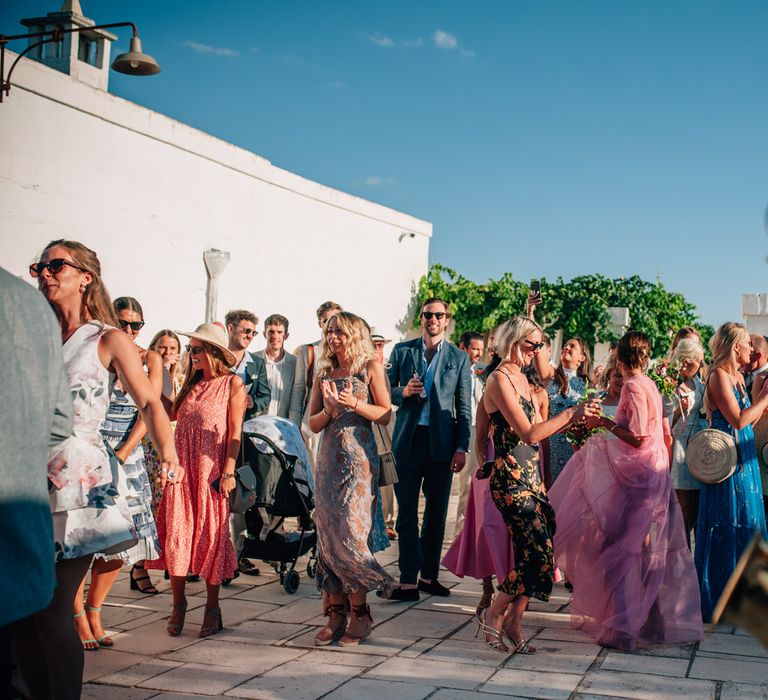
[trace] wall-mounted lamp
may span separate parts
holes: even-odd
[[[0,103],[8,95],[11,87],[11,76],[20,59],[29,52],[45,44],[59,42],[64,34],[120,27],[131,27],[133,31],[129,51],[116,57],[112,64],[114,70],[125,74],[142,76],[160,73],[160,66],[154,58],[142,52],[141,42],[138,35],[137,27],[130,21],[91,26],[64,28],[60,27],[46,31],[9,36],[0,34]],[[17,56],[5,78],[5,56],[6,44],[10,41],[35,38],[43,38],[39,42],[30,45]]]
[[[398,241],[401,242],[406,238],[410,238],[411,239],[415,238],[416,233],[412,232],[402,231],[400,235],[399,236]]]

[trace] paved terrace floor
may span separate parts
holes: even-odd
[[[122,573],[103,609],[104,623],[115,639],[115,648],[86,653],[84,698],[116,700],[182,700],[204,696],[293,700],[381,698],[385,700],[459,700],[470,696],[489,700],[537,699],[560,700],[674,699],[709,700],[768,700],[768,654],[751,636],[730,626],[720,626],[700,644],[662,647],[627,654],[599,647],[583,633],[569,627],[569,593],[559,583],[549,603],[532,601],[525,619],[527,635],[533,638],[539,654],[528,656],[499,654],[476,639],[472,615],[480,595],[480,583],[441,572],[440,580],[453,590],[449,598],[423,596],[418,603],[390,603],[370,598],[375,625],[372,637],[357,648],[313,647],[313,637],[325,621],[320,614],[320,595],[301,567],[302,583],[297,594],[287,595],[272,569],[261,563],[261,577],[241,576],[221,592],[224,631],[205,640],[197,639],[205,600],[204,583],[188,584],[189,609],[183,635],[173,639],[164,631],[171,604],[169,584],[154,572],[162,593],[152,597],[129,591],[127,570]],[[397,544],[376,556],[396,576]]]

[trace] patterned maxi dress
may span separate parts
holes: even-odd
[[[538,446],[530,446],[523,443],[507,422],[499,410],[489,415],[495,448],[495,459],[490,482],[491,495],[509,530],[514,548],[514,566],[497,588],[501,591],[515,597],[522,595],[548,601],[553,587],[554,566],[553,561],[553,538],[555,530],[555,516],[540,478]],[[534,418],[535,410],[533,403],[520,396],[519,403],[531,422]]]
[[[114,328],[90,321],[73,333],[63,345],[64,366],[70,382],[74,411],[74,433],[59,445],[48,461],[49,490],[57,561],[99,553],[112,554],[126,549],[136,543],[134,524],[126,500],[117,494],[117,461],[111,464],[100,430],[106,415],[114,376],[102,365],[98,355],[99,339]]]
[[[335,595],[392,587],[394,581],[377,562],[371,551],[369,538],[371,533],[379,478],[379,461],[371,423],[352,410],[341,407],[342,413],[325,428],[318,452],[315,470],[315,520],[317,528],[319,553],[317,575],[317,588]],[[333,379],[339,391],[351,380],[355,397],[362,403],[368,403],[368,374],[364,371],[351,377]]]
[[[547,388],[550,403],[549,418],[554,418],[566,409],[579,403],[584,394],[587,384],[585,380],[577,375],[575,370],[563,369],[569,383],[564,396],[557,381],[551,380]],[[566,439],[564,430],[549,437],[549,457],[551,478],[553,483],[561,473],[569,459],[573,456],[573,449]]]
[[[157,557],[159,550],[155,521],[152,510],[152,492],[144,460],[144,450],[140,441],[119,470],[118,492],[126,499],[132,516],[138,539],[137,544],[124,552],[106,558],[110,559],[119,558],[130,564]],[[101,428],[101,432],[106,442],[112,450],[116,451],[128,438],[138,418],[138,410],[132,398],[115,385],[105,420]]]
[[[180,464],[186,471],[184,480],[179,483],[166,486],[158,513],[157,526],[162,552],[156,560],[146,562],[146,568],[167,569],[171,576],[185,576],[189,573],[197,574],[213,585],[219,585],[224,578],[232,578],[237,567],[236,555],[229,533],[229,500],[221,496],[213,486],[220,478],[226,459],[228,441],[227,420],[231,379],[233,375],[227,375],[197,382],[178,409],[175,442]]]

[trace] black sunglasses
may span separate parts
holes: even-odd
[[[205,352],[205,351],[204,347],[200,346],[192,346],[188,344],[186,347],[187,352],[192,355],[196,355]]]
[[[67,260],[61,258],[57,258],[47,262],[40,262],[30,265],[29,268],[30,275],[34,278],[38,277],[45,271],[46,267],[52,275],[56,275],[60,273],[64,266],[68,266],[83,272],[88,271]]]
[[[423,318],[427,320],[431,320],[434,316],[437,320],[441,320],[447,315],[446,312],[437,312],[423,311],[422,314]]]
[[[544,347],[545,343],[541,342],[535,343],[531,341],[527,340],[523,341],[529,346],[532,351],[536,351],[539,350]]]
[[[137,332],[145,325],[145,321],[136,321],[132,322],[120,319],[119,322],[121,329],[125,329],[129,325],[132,331]]]

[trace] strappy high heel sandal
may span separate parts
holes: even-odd
[[[491,577],[483,578],[483,592],[475,612],[475,616],[479,618],[482,615],[483,611],[490,607],[492,600],[494,591]]]
[[[510,649],[503,643],[503,633],[485,624],[484,619],[484,614],[482,613],[476,616],[478,625],[475,635],[476,639],[482,630],[483,634],[483,640],[486,646],[501,653],[509,653]],[[492,639],[487,639],[489,634]]]
[[[532,655],[537,653],[537,648],[529,644],[527,640],[524,637],[517,641],[505,630],[502,629],[502,634],[508,639],[512,646],[513,654]]]
[[[342,647],[347,646],[356,646],[362,642],[370,636],[372,629],[373,620],[370,612],[370,608],[368,604],[364,604],[359,606],[352,606],[352,613],[355,618],[360,619],[367,617],[368,620],[362,633],[356,635],[352,635],[347,632],[339,639],[338,645]]]
[[[95,651],[100,649],[100,646],[94,637],[87,639],[81,639],[81,641],[84,651]],[[73,614],[73,619],[77,619],[85,615],[85,610],[81,610],[79,613]]]
[[[105,631],[102,635],[96,638],[96,641],[100,647],[111,647],[115,644],[113,640]],[[99,618],[103,607],[97,607],[85,605],[85,611],[95,612],[99,613]]]
[[[130,583],[130,590],[137,590],[143,594],[152,595],[159,594],[159,590],[152,583],[146,568],[138,566],[134,564],[129,575]],[[135,572],[144,572],[144,576],[134,576]],[[140,585],[141,581],[148,581],[148,584]]]
[[[212,635],[224,629],[223,628],[222,614],[220,607],[210,608],[206,606],[205,608],[203,624],[200,629],[199,634],[199,638],[204,638]],[[213,625],[205,626],[205,615],[211,615],[215,620]]]
[[[183,603],[172,603],[172,611],[166,629],[169,636],[175,637],[181,634],[184,626],[187,607],[187,602]],[[174,614],[178,614],[179,618],[174,621],[173,618]]]
[[[327,605],[324,611],[324,616],[329,618],[327,623],[318,633],[314,639],[315,646],[326,646],[339,640],[346,631],[347,623],[346,604],[335,604],[333,605]]]

